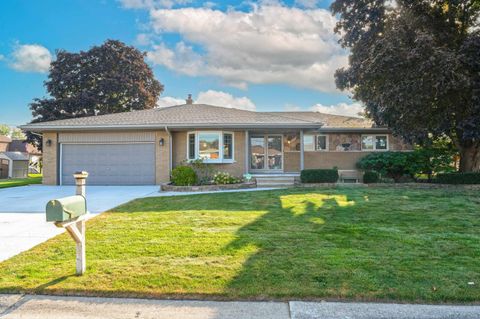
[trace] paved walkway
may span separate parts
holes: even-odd
[[[5,260],[23,251],[27,250],[64,231],[45,221],[45,205],[51,199],[75,195],[75,186],[54,186],[32,185],[28,186],[0,189],[0,261]],[[87,209],[94,215],[139,197],[144,197],[153,193],[158,195],[158,186],[87,186]]]
[[[19,318],[38,319],[42,318],[55,319],[81,319],[113,318],[124,319],[130,318],[183,319],[329,319],[456,319],[476,319],[480,317],[480,306],[455,306],[359,303],[309,302],[230,302],[196,301],[158,300],[114,298],[96,298],[78,297],[18,295],[0,295],[0,318],[4,319]]]

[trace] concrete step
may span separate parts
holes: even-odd
[[[256,176],[257,186],[265,187],[286,186],[293,186],[295,183],[295,177],[293,176]]]

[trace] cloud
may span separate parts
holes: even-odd
[[[185,104],[185,99],[181,99],[168,96],[164,97],[161,97],[157,102],[157,107],[165,107],[178,105]]]
[[[335,105],[328,105],[316,104],[309,109],[313,111],[330,114],[339,115],[358,117],[362,117],[358,113],[363,113],[365,110],[362,104],[355,102],[351,104],[343,103],[339,103]]]
[[[218,106],[254,111],[256,108],[255,104],[247,97],[235,97],[232,95],[223,91],[207,90],[199,93],[194,103],[203,104],[208,104]],[[185,104],[185,99],[176,98],[174,97],[166,96],[159,99],[157,103],[157,107],[164,107]]]
[[[204,92],[200,92],[195,102],[201,104],[208,104],[230,108],[242,109],[245,110],[254,111],[256,108],[255,104],[247,97],[235,97],[228,93],[220,91],[209,90]]]
[[[278,5],[254,4],[249,12],[231,9],[226,12],[203,7],[196,8],[162,9],[151,10],[150,14],[152,31],[160,35],[170,33],[179,34],[183,39],[173,46],[161,43],[154,46],[148,55],[150,61],[157,65],[161,65],[176,72],[193,76],[213,76],[221,78],[227,85],[243,88],[250,84],[279,83],[300,87],[312,88],[320,91],[329,92],[336,91],[334,80],[334,73],[337,68],[347,65],[347,54],[337,43],[338,38],[333,31],[336,21],[329,11],[322,9],[303,9]]]
[[[149,34],[143,33],[141,33],[136,36],[135,43],[136,44],[140,46],[146,46],[150,44],[151,44],[151,39]]]
[[[40,45],[34,44],[25,44],[23,45],[17,44],[14,49],[12,53],[12,59],[9,64],[10,67],[18,71],[27,72],[38,72],[43,73],[48,72],[52,58],[52,56],[48,49]]]

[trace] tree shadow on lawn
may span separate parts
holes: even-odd
[[[317,299],[322,298],[360,300],[447,301],[478,301],[478,293],[469,292],[466,286],[467,272],[471,273],[474,269],[465,270],[465,265],[455,264],[455,257],[463,257],[461,252],[444,251],[444,257],[438,254],[438,246],[444,247],[445,241],[437,246],[433,238],[437,235],[432,228],[429,235],[421,232],[428,225],[429,216],[424,218],[424,225],[415,223],[419,212],[409,212],[407,207],[401,207],[404,200],[388,202],[374,201],[356,192],[355,200],[339,191],[281,195],[277,197],[277,209],[270,210],[252,222],[240,228],[236,234],[238,238],[225,247],[223,251],[233,253],[243,247],[254,245],[257,249],[244,263],[242,269],[230,282],[227,289],[228,295],[240,298],[269,299]],[[380,202],[385,206],[385,212],[373,210]],[[450,260],[443,259],[450,256]]]

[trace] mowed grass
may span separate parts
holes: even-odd
[[[87,273],[82,277],[75,276],[75,250],[73,241],[65,233],[0,264],[0,292],[16,292],[170,298],[238,299],[316,299],[381,300],[440,303],[445,302],[480,302],[480,199],[476,191],[406,190],[387,188],[344,188],[332,189],[298,189],[138,199],[92,219],[87,224]]]
[[[27,178],[9,179],[0,179],[0,189],[5,188],[20,186],[24,186],[32,184],[41,184],[42,182],[42,175],[40,174],[29,174]]]

